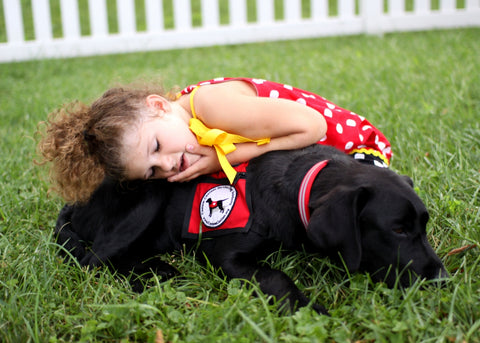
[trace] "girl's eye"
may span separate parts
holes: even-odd
[[[151,173],[149,177],[151,179],[155,177],[155,169],[153,166],[151,169]]]
[[[157,139],[156,141],[156,146],[154,151],[157,152],[160,150],[160,145]]]

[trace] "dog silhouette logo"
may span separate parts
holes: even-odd
[[[203,196],[200,203],[200,216],[205,226],[212,228],[216,228],[222,225],[228,218],[234,206],[237,196],[237,191],[233,186],[227,185],[219,185],[208,190]]]
[[[218,208],[222,213],[224,212],[224,208],[223,203],[226,199],[219,200],[215,200],[215,201],[210,198],[205,201],[209,204],[210,216],[211,217],[212,215],[214,210]]]

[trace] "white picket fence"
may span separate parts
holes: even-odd
[[[325,0],[142,0],[145,10],[143,14],[146,29],[138,30],[135,0],[116,0],[116,10],[117,32],[110,32],[108,18],[112,16],[105,0],[88,0],[88,11],[82,11],[89,16],[89,34],[82,34],[78,0],[55,0],[60,2],[61,37],[54,37],[50,0],[3,0],[3,11],[5,31],[0,42],[0,63],[45,58],[58,58],[168,49],[306,38],[337,35],[368,34],[380,34],[389,32],[480,26],[480,0],[437,0],[432,2],[428,0],[339,0],[332,2]],[[25,39],[24,7],[30,3],[34,35],[33,39]],[[173,13],[164,13],[166,1],[173,7]],[[247,6],[255,8],[253,17],[247,10]],[[196,14],[192,3],[201,4]],[[166,28],[166,20],[173,20],[173,24]],[[201,24],[192,24],[194,15]],[[336,9],[328,8],[335,3]]]

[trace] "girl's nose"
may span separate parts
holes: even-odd
[[[160,156],[157,162],[160,169],[165,172],[168,172],[173,170],[175,166],[175,162],[173,157],[170,155],[163,155],[165,156]]]

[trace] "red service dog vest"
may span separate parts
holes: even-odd
[[[190,196],[188,204],[191,204],[191,209],[187,213],[183,227],[183,236],[187,238],[209,237],[227,234],[235,232],[247,232],[250,227],[250,197],[248,192],[247,194],[245,173],[248,162],[237,165],[233,168],[237,171],[237,179],[232,185],[223,171],[200,178]]]

